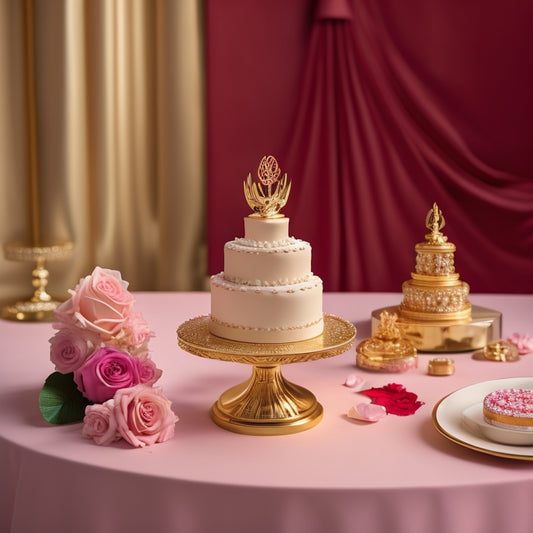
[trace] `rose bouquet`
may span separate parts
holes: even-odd
[[[57,371],[48,376],[39,398],[41,412],[46,420],[56,424],[84,421],[82,434],[101,446],[122,438],[134,446],[143,446],[167,440],[173,436],[175,424],[178,419],[171,409],[171,403],[155,384],[162,374],[150,357],[148,345],[153,333],[140,313],[133,311],[135,300],[127,289],[128,283],[121,278],[120,272],[96,267],[91,275],[81,279],[75,289],[69,291],[71,298],[59,306],[55,313],[57,321],[53,326],[57,331],[50,339],[50,358]]]

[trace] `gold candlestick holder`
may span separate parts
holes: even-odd
[[[310,361],[340,355],[352,346],[356,333],[354,325],[338,317],[325,314],[324,319],[324,332],[317,337],[303,341],[279,344],[235,342],[212,335],[209,331],[209,316],[198,317],[182,323],[177,330],[178,345],[187,352],[202,357],[253,365],[252,374],[248,380],[231,388],[222,394],[212,407],[210,412],[212,420],[220,427],[237,433],[251,435],[285,435],[307,430],[317,425],[323,417],[323,408],[311,391],[288,381],[283,377],[281,369],[284,364]]]
[[[19,321],[50,321],[54,319],[54,311],[62,302],[54,299],[47,291],[47,287],[49,280],[49,272],[45,266],[47,260],[64,260],[71,257],[73,246],[72,242],[66,242],[47,246],[34,246],[17,243],[11,243],[4,245],[4,255],[6,259],[34,263],[36,267],[32,270],[34,293],[30,298],[4,307],[1,315],[3,319]]]

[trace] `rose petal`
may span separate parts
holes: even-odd
[[[352,406],[348,412],[348,417],[355,419],[371,422],[377,422],[382,418],[386,416],[386,412],[385,408],[379,405],[368,403],[359,403],[358,405]]]
[[[362,389],[366,384],[365,380],[355,374],[349,374],[346,378],[345,383],[344,381],[344,386],[351,388],[353,388],[358,391]]]
[[[529,353],[533,352],[533,337],[528,335],[521,335],[517,333],[514,333],[508,337],[507,341],[515,345],[518,349],[519,355],[525,355]]]

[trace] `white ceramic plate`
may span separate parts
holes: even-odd
[[[433,409],[433,422],[437,430],[444,436],[455,443],[480,452],[503,457],[533,461],[533,446],[521,444],[516,444],[516,440],[507,443],[497,442],[488,437],[484,427],[480,426],[476,409],[483,400],[484,396],[497,389],[510,388],[533,388],[533,377],[523,377],[487,381],[469,386],[458,390],[440,400]],[[507,433],[513,430],[505,430],[489,426],[493,429],[499,429]],[[498,441],[502,438],[503,433],[497,433]],[[533,436],[528,434],[526,437],[532,438]],[[495,431],[490,436],[495,437]],[[512,432],[522,434],[526,432]],[[465,412],[468,417],[463,417]]]

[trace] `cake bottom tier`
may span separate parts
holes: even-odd
[[[211,277],[211,317],[209,329],[211,333],[220,337],[243,342],[264,343],[273,343],[294,342],[315,337],[323,333],[322,282],[318,276],[312,276],[308,281],[294,285],[270,287],[254,286],[244,286],[225,280],[222,273]]]

